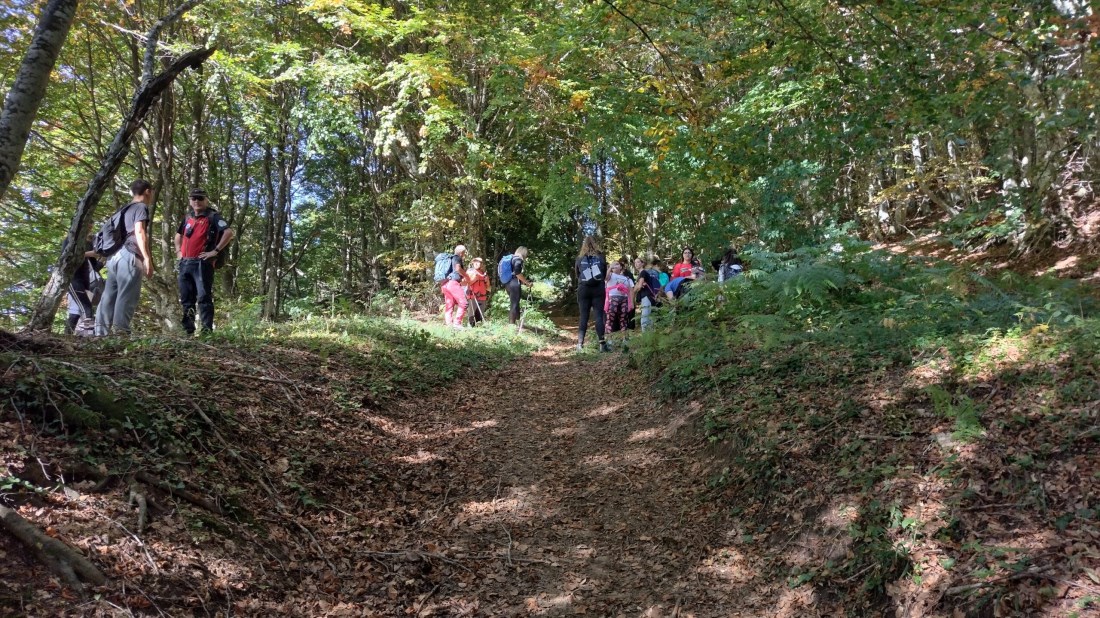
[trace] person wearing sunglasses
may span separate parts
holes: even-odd
[[[186,216],[177,229],[174,242],[179,259],[178,280],[180,302],[183,309],[182,326],[188,335],[193,335],[195,331],[196,308],[203,332],[212,331],[214,314],[214,273],[218,260],[234,237],[234,231],[215,209],[211,208],[206,191],[196,188],[190,191],[189,197],[190,207]]]

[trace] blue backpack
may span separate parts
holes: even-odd
[[[497,274],[499,279],[502,284],[506,284],[513,279],[513,262],[514,254],[508,254],[501,258],[500,262],[498,264]]]
[[[454,254],[445,252],[436,254],[434,264],[434,274],[433,278],[436,283],[442,282],[449,278],[453,271],[453,262]]]

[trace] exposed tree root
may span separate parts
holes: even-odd
[[[183,488],[177,488],[155,477],[147,472],[142,471],[135,474],[135,479],[180,498],[194,505],[218,515],[225,515],[224,510],[216,503],[204,497]]]
[[[79,552],[61,541],[47,535],[10,508],[0,505],[0,520],[11,534],[32,550],[38,559],[73,589],[83,594],[82,581],[101,586],[107,582],[106,576],[89,560]]]
[[[136,504],[138,508],[138,517],[136,531],[137,536],[142,536],[148,517],[148,506],[147,501],[144,495],[138,491],[138,487],[136,483],[130,485],[129,498],[128,502],[132,506]]]

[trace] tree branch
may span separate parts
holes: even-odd
[[[155,54],[159,39],[164,29],[179,19],[184,13],[201,4],[204,0],[188,0],[156,23],[146,36],[146,43],[143,64],[142,82],[144,83],[153,79],[155,58]]]
[[[658,55],[669,72],[670,77],[677,89],[686,101],[687,95],[682,89],[676,76],[676,72],[665,54],[661,51],[647,31],[633,18],[624,12],[610,0],[601,0],[618,14],[631,23],[643,36]]]

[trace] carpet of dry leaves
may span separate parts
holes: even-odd
[[[231,514],[221,517],[166,495],[158,498],[165,508],[139,536],[124,486],[93,494],[80,484],[21,505],[22,516],[92,557],[112,581],[83,599],[66,590],[14,540],[0,534],[0,613],[30,615],[374,616],[625,616],[666,617],[878,615],[956,616],[946,589],[959,583],[926,547],[914,547],[914,558],[929,569],[916,579],[909,573],[890,584],[876,607],[849,605],[844,593],[792,582],[790,567],[850,556],[850,528],[859,505],[810,485],[794,492],[788,517],[761,530],[738,518],[764,506],[729,503],[752,495],[751,488],[735,494],[712,486],[729,454],[702,441],[698,428],[703,402],[660,403],[645,383],[624,369],[624,355],[577,355],[562,343],[514,361],[502,370],[476,372],[428,396],[380,403],[364,395],[352,405],[334,403],[330,387],[354,380],[354,369],[301,352],[259,367],[266,379],[248,379],[250,358],[226,361],[224,378],[202,386],[236,415],[209,444],[205,461],[188,463],[194,490],[213,496]],[[1043,538],[1021,539],[1023,523],[1006,503],[982,511],[983,539],[1046,545],[1045,576],[1012,580],[1023,587],[1054,586],[1062,599],[1043,612],[996,610],[996,615],[1066,615],[1083,597],[1100,594],[1096,529],[1090,527],[1071,538],[1051,538],[1047,527],[1034,527]],[[40,465],[52,477],[51,461],[64,461],[67,446],[45,435],[29,436],[26,428],[4,415],[0,441],[8,467]],[[915,470],[895,481],[913,497],[911,520],[932,528],[946,489]],[[1050,482],[1095,483],[1094,456],[1068,458]],[[914,454],[937,448],[933,441],[886,435],[866,437]],[[996,461],[986,458],[975,470],[989,472],[972,490],[981,493],[996,480]],[[1095,490],[1052,486],[1048,490],[1088,498]],[[33,440],[38,461],[18,461],[28,440]],[[792,463],[804,455],[798,442],[788,450]],[[976,455],[952,444],[962,458]]]

